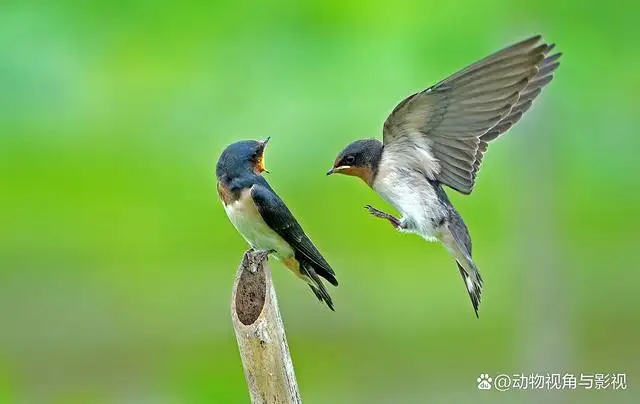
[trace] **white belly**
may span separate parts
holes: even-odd
[[[416,171],[399,168],[383,169],[381,168],[373,184],[373,188],[389,203],[395,207],[402,215],[402,220],[408,230],[419,234],[429,241],[433,241],[439,236],[434,223],[438,223],[438,219],[446,215],[446,209],[439,201],[434,189],[428,182],[424,175]]]
[[[226,213],[234,226],[254,250],[275,250],[274,257],[281,260],[287,259],[293,255],[294,251],[286,241],[266,224],[260,215],[248,194],[237,201],[225,206]]]

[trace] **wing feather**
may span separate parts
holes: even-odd
[[[312,263],[316,272],[336,287],[338,284],[333,270],[306,234],[286,205],[269,186],[266,184],[254,184],[251,190],[251,195],[258,210],[265,223],[283,238],[297,252],[301,254]]]
[[[412,165],[420,164],[424,166],[410,168],[423,170],[429,178],[433,178],[465,194],[471,192],[488,143],[513,126],[531,106],[533,101],[553,78],[553,73],[559,65],[560,53],[549,55],[555,44],[539,44],[541,36],[534,36],[495,53],[461,70],[435,85],[421,92],[411,95],[398,104],[385,122],[383,133],[385,148],[389,153],[402,153],[405,158],[395,159]],[[413,152],[416,156],[406,156]]]

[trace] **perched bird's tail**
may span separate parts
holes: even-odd
[[[300,271],[302,276],[316,296],[321,302],[325,302],[330,309],[335,312],[333,302],[326,288],[312,264],[303,260],[300,260]],[[332,275],[328,281],[335,285],[338,283]]]
[[[477,318],[478,316],[478,310],[481,298],[483,280],[471,257],[471,240],[466,226],[457,212],[454,210],[447,221],[441,240],[454,257],[472,303]]]

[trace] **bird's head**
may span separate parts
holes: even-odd
[[[327,175],[336,174],[342,174],[361,178],[367,184],[371,185],[379,163],[382,152],[383,145],[378,139],[365,139],[353,142],[346,147],[337,157],[332,168],[327,173]]]
[[[264,158],[264,152],[268,143],[270,138],[261,141],[249,140],[236,142],[228,146],[223,152],[218,161],[216,169],[216,173],[219,178],[226,174],[237,174],[248,171],[259,175],[264,172],[268,172],[265,167]]]

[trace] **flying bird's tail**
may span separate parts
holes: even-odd
[[[456,262],[464,282],[475,312],[476,317],[479,317],[478,310],[481,298],[482,286],[482,279],[477,269],[474,269],[475,277],[467,274],[466,270],[461,266],[459,262]]]
[[[457,212],[454,210],[449,218],[441,236],[441,240],[446,247],[454,257],[473,306],[477,318],[478,316],[478,310],[480,302],[483,282],[482,278],[471,257],[471,240],[466,226]]]

